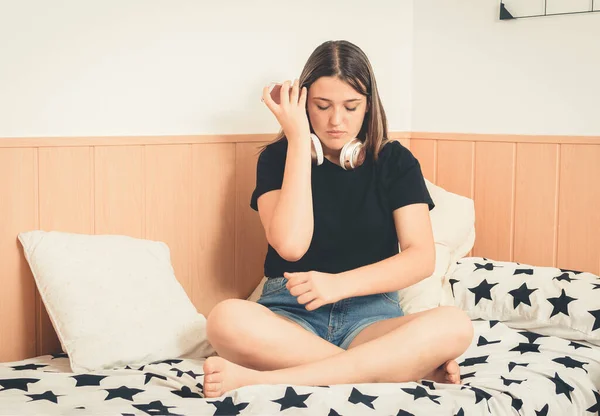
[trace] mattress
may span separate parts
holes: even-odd
[[[0,415],[270,415],[283,414],[306,415],[525,415],[591,415],[600,413],[600,347],[583,341],[576,341],[513,328],[495,320],[474,320],[475,335],[472,344],[458,360],[462,376],[462,385],[441,384],[425,380],[419,382],[316,386],[280,385],[259,385],[242,387],[217,398],[207,399],[203,397],[203,360],[180,359],[176,358],[153,363],[137,368],[124,368],[85,374],[72,374],[66,355],[47,355],[16,362],[0,364]]]

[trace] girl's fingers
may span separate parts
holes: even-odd
[[[297,297],[297,300],[299,304],[305,304],[309,302],[314,301],[317,297],[315,293],[313,292],[307,292]]]
[[[294,105],[298,104],[299,90],[299,80],[295,79],[293,83],[290,95],[290,105]]]
[[[281,87],[280,92],[280,102],[282,107],[288,107],[290,102],[290,81],[286,80]]]
[[[290,289],[290,294],[291,294],[296,297],[297,297],[309,291],[310,291],[311,287],[308,282],[303,282],[305,283],[298,284],[294,286]]]
[[[270,93],[270,86],[265,86],[263,89],[263,93],[262,100],[271,111],[275,114],[277,114],[278,108],[279,107],[273,100]]]

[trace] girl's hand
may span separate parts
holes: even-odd
[[[269,86],[264,86],[262,99],[277,119],[283,130],[289,142],[301,140],[305,141],[310,144],[310,129],[306,110],[307,92],[306,86],[299,92],[299,80],[297,79],[291,84],[289,80],[284,82],[280,89],[280,102],[279,104],[274,101],[269,91]]]
[[[310,311],[314,310],[324,305],[337,302],[342,299],[340,287],[341,280],[334,275],[315,271],[301,272],[292,273],[284,272],[284,277],[288,279],[286,286],[292,295],[295,296],[300,304],[306,304],[306,309]]]

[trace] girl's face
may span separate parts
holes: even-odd
[[[321,77],[314,82],[308,90],[307,109],[310,122],[315,133],[319,138],[323,146],[324,155],[335,159],[344,145],[358,135],[361,129],[367,109],[367,98],[356,91],[348,84],[336,77]]]

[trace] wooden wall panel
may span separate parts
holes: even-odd
[[[2,287],[0,291],[0,361],[16,361],[36,355],[36,289],[32,274],[24,257],[22,247],[17,238],[20,232],[37,229],[37,149],[0,149],[0,210],[0,251],[1,255],[0,280]]]
[[[474,151],[475,145],[473,142],[459,141],[440,141],[437,145],[437,172],[436,176],[437,180],[436,184],[446,190],[473,199],[473,185]]]
[[[529,264],[544,266],[553,266],[555,262],[556,225],[558,172],[557,165],[558,150],[559,144],[545,144],[517,143],[515,203],[514,244],[514,261]]]
[[[184,288],[188,296],[193,299],[191,276],[191,233],[192,197],[192,158],[191,145],[151,145],[145,147],[145,154],[144,158],[146,175],[145,194],[145,210],[146,226],[145,235],[147,239],[165,242],[170,248],[172,264],[177,278]]]
[[[215,304],[224,299],[238,296],[235,284],[235,250],[236,174],[235,143],[213,144],[193,145],[192,193],[192,248],[191,269],[193,301],[197,309],[206,316]]]
[[[515,143],[477,142],[475,152],[475,192],[474,197],[476,221],[476,240],[473,250],[473,255],[488,257],[493,259],[510,261],[512,253],[513,195]]]
[[[100,146],[95,148],[95,234],[115,234],[126,235],[138,238],[143,238],[145,233],[144,178],[143,146]]]
[[[94,233],[93,197],[94,193],[93,184],[93,147],[55,147],[53,148],[39,148],[39,228],[45,231],[57,231],[79,233]],[[61,350],[60,344],[41,299],[38,302],[39,319],[38,342],[38,354],[54,353]]]
[[[557,265],[562,268],[589,271],[600,275],[600,145],[574,145],[566,144],[561,146],[560,163],[560,170],[558,228],[558,242]]]
[[[117,233],[163,241],[170,246],[173,264],[177,277],[200,312],[206,315],[219,300],[232,297],[246,298],[263,276],[263,265],[267,244],[258,213],[248,206],[254,188],[258,147],[271,136],[241,135],[185,138],[95,138],[91,140],[76,138],[0,142],[0,201],[11,201],[0,205],[0,250],[3,254],[0,281],[3,289],[0,294],[0,362],[60,351],[60,345],[41,302],[17,237],[19,231],[34,229],[87,233]],[[472,255],[542,265],[556,263],[559,267],[600,273],[600,185],[600,142],[585,138],[486,136],[420,133],[410,141],[403,135],[396,136],[420,161],[425,177],[452,192],[475,199],[477,240]]]
[[[236,194],[235,259],[236,267],[235,271],[236,279],[235,284],[241,297],[245,298],[251,294],[264,275],[264,261],[267,250],[267,241],[258,212],[251,209],[250,204],[250,199],[256,183],[256,168],[259,146],[267,143],[237,143],[236,148]]]
[[[410,150],[419,161],[423,175],[428,180],[433,183],[437,183],[435,164],[436,166],[436,141],[431,140],[411,139],[410,146]]]

